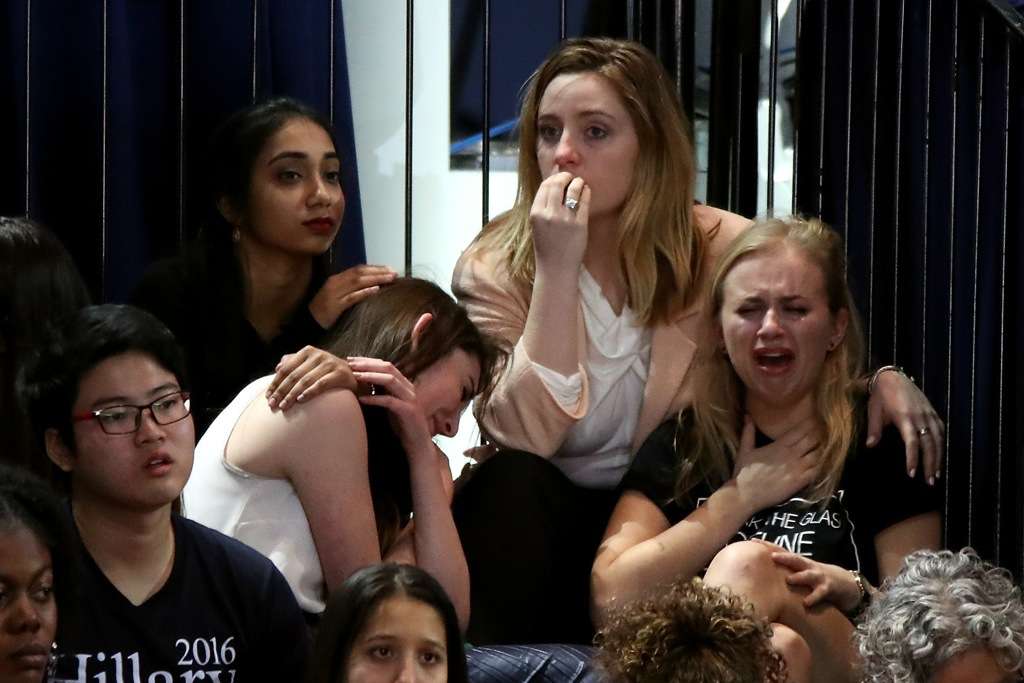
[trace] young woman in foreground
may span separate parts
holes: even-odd
[[[704,330],[703,299],[713,261],[748,224],[745,218],[694,202],[694,158],[686,120],[672,78],[645,47],[629,41],[589,38],[566,41],[537,69],[527,86],[520,116],[519,190],[515,207],[489,224],[456,264],[452,288],[482,331],[493,336],[511,357],[486,406],[476,411],[483,430],[501,450],[481,466],[457,497],[454,508],[473,580],[471,642],[589,642],[593,631],[588,617],[590,565],[617,497],[613,492],[641,444],[660,423],[690,405],[696,395],[690,370]],[[885,372],[875,382],[867,437],[877,436],[885,417],[898,425],[907,443],[907,468],[914,468],[921,443],[927,475],[935,475],[942,442],[942,425],[924,397],[901,373]]]
[[[196,448],[196,466],[184,493],[186,515],[248,544],[272,559],[288,580],[302,608],[313,615],[323,611],[327,595],[359,568],[389,560],[415,564],[432,574],[450,595],[462,620],[467,620],[469,581],[464,556],[451,515],[451,477],[447,460],[431,440],[436,434],[455,435],[462,410],[489,381],[495,354],[462,309],[434,283],[404,277],[353,308],[336,330],[326,350],[340,358],[346,358],[356,378],[368,391],[358,396],[348,389],[333,389],[284,413],[272,410],[263,396],[272,377],[266,376],[246,386],[217,418]]]
[[[788,219],[759,222],[734,241],[713,271],[707,309],[717,344],[709,342],[702,360],[700,389],[692,405],[649,436],[623,480],[624,492],[615,509],[593,567],[592,590],[597,616],[675,579],[705,572],[706,584],[727,586],[753,604],[756,612],[773,624],[773,643],[786,659],[791,680],[852,681],[851,618],[880,578],[896,574],[908,552],[938,546],[941,534],[937,499],[921,477],[912,480],[901,475],[899,434],[889,428],[874,451],[861,447],[867,409],[859,385],[864,339],[844,276],[843,247],[837,234],[817,220]]]
[[[306,683],[466,683],[468,679],[460,630],[454,608],[441,586],[426,572],[408,565],[384,564],[363,569],[353,575],[331,596],[319,630]]]

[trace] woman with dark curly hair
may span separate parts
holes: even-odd
[[[919,551],[908,556],[903,570],[887,584],[868,610],[855,635],[863,663],[863,680],[875,683],[947,683],[969,679],[973,683],[1012,683],[1024,678],[1024,609],[1020,588],[1014,585],[1008,572],[980,559],[971,548],[959,551]]]
[[[700,579],[678,580],[665,591],[637,601],[611,614],[599,636],[600,649],[597,660],[616,682],[623,683],[743,683],[751,681],[780,682],[787,681],[785,662],[771,644],[772,631],[768,624],[755,614],[751,606],[727,589],[706,585]]]

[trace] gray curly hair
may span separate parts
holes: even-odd
[[[971,548],[959,551],[917,551],[907,556],[902,572],[887,581],[857,628],[856,636],[863,665],[863,680],[879,683],[897,682],[922,683],[929,680],[937,668],[953,657],[974,647],[983,646],[991,651],[999,664],[1009,672],[1024,673],[1024,608],[1020,588],[1015,586],[1009,573],[980,559]]]

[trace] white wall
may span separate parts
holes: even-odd
[[[343,3],[359,175],[368,263],[386,264],[400,271],[404,268],[405,239],[404,232],[406,5],[405,0],[361,0]],[[415,2],[414,31],[413,142],[413,274],[433,280],[450,291],[450,276],[457,257],[481,227],[481,173],[449,170],[449,4],[443,0]],[[465,462],[460,453],[478,441],[480,435],[468,410],[456,439],[437,438],[439,445],[448,453],[456,474]],[[489,208],[492,216],[510,207],[515,195],[515,173],[491,172]]]

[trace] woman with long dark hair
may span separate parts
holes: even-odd
[[[54,234],[36,222],[23,217],[0,217],[0,431],[5,441],[2,458],[6,462],[29,467],[42,476],[46,473],[47,461],[33,444],[25,410],[17,399],[15,388],[18,371],[24,361],[25,355],[41,342],[49,331],[52,323],[90,303],[90,295],[70,255]]]
[[[282,97],[254,104],[233,114],[215,131],[207,154],[208,200],[198,239],[182,257],[157,264],[146,275],[133,295],[133,302],[159,316],[183,346],[194,382],[193,411],[199,435],[235,394],[250,381],[274,370],[283,356],[319,343],[341,313],[396,277],[391,268],[361,265],[330,276],[326,255],[339,230],[345,206],[341,183],[342,167],[330,124],[318,112],[295,100]],[[339,383],[355,386],[343,362],[306,349],[296,366],[298,370],[277,395],[268,396],[285,407],[304,389],[333,372],[341,375]],[[290,393],[297,375],[304,377],[296,392]]]
[[[445,587],[463,621],[467,617],[469,585],[465,561],[451,513],[451,474],[447,459],[431,440],[434,435],[454,436],[463,410],[489,383],[496,353],[457,303],[434,283],[414,278],[400,278],[351,310],[336,327],[325,349],[348,362],[363,390],[333,389],[284,413],[270,409],[263,397],[271,377],[265,376],[246,386],[215,420],[196,448],[196,466],[185,490],[185,513],[191,518],[245,542],[272,559],[287,578],[302,608],[312,615],[322,612],[328,594],[359,568],[384,561],[409,562],[429,571]]]
[[[438,582],[419,568],[407,565],[383,564],[363,569],[353,575],[332,595],[320,625],[306,681],[312,683],[388,683],[399,680],[420,683],[467,683],[468,677],[458,620],[451,602]]]

